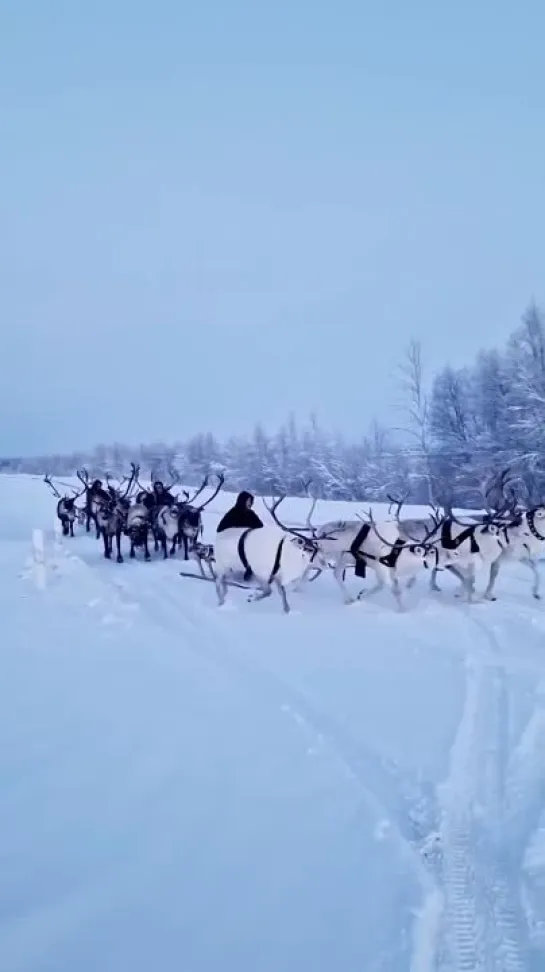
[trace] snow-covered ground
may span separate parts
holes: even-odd
[[[456,583],[440,578],[444,593],[431,597],[424,576],[410,595],[408,612],[399,614],[388,591],[373,600],[344,607],[332,578],[325,576],[292,597],[293,614],[283,616],[278,598],[248,605],[243,591],[229,590],[230,610],[217,611],[214,586],[179,577],[180,561],[105,563],[99,543],[79,530],[77,538],[60,542],[54,530],[54,500],[39,479],[5,476],[0,478],[0,964],[2,972],[403,972],[542,972],[545,958],[545,613],[531,597],[528,573],[517,567],[500,572],[497,602],[466,606],[452,597]],[[205,516],[208,538],[232,497],[219,495]],[[284,504],[292,522],[305,520],[306,503],[297,499]],[[317,519],[351,512],[346,504],[320,504]]]

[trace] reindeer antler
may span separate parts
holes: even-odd
[[[50,488],[55,496],[61,500],[62,496],[54,485],[49,474],[44,476],[44,481]]]
[[[133,462],[131,462],[131,477],[132,481],[136,483],[142,492],[149,494],[151,491],[142,485],[139,479],[140,469],[140,465]]]
[[[280,496],[276,501],[271,497],[273,505],[269,506],[264,498],[262,498],[263,504],[271,516],[273,520],[277,525],[281,529],[286,532],[290,532],[287,526],[280,521],[276,513],[276,511],[281,504],[285,500],[286,496],[285,494]]]
[[[77,477],[86,489],[88,488],[89,484],[89,475],[87,469],[83,467],[76,472]]]
[[[387,497],[389,501],[389,507],[388,512],[390,516],[393,505],[394,506],[398,507],[394,515],[398,523],[402,507],[405,503],[408,497],[408,493],[400,500],[393,497],[388,492]]]
[[[166,487],[168,491],[180,481],[180,473],[176,470],[174,466],[170,466],[168,470],[169,475],[173,481]]]
[[[358,518],[364,522],[368,523],[373,529],[375,533],[381,542],[386,546],[392,548],[397,545],[387,540],[380,534],[373,516],[371,506],[368,512],[367,517],[358,514]]]
[[[225,481],[225,477],[223,473],[217,474],[218,483],[215,490],[209,498],[202,504],[198,507],[201,511],[208,505],[213,501],[220,491]]]
[[[209,481],[209,475],[207,474],[198,490],[195,493],[189,500],[189,495],[187,501],[188,505],[192,505],[197,497],[200,495],[207,486]],[[187,495],[186,491],[183,492]]]
[[[286,494],[282,494],[276,501],[271,496],[272,504],[270,507],[264,498],[262,498],[262,502],[276,524],[281,530],[306,542],[307,544],[309,542],[309,538],[305,536],[294,528],[288,526],[281,521],[277,515],[277,510],[280,505],[286,498]]]

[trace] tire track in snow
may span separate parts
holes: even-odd
[[[477,969],[498,972],[524,972],[527,936],[517,891],[504,849],[507,837],[504,814],[506,775],[508,754],[507,727],[508,694],[504,671],[499,663],[494,668],[474,644],[468,631],[467,684],[463,713],[451,751],[448,780],[438,789],[444,812],[441,827],[444,903],[442,941],[442,954],[437,956],[437,970],[441,969],[446,954],[451,972],[473,972]],[[493,630],[471,614],[469,609],[463,612],[487,640],[492,651],[501,661],[501,652]]]

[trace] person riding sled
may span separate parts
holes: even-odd
[[[263,523],[253,509],[254,496],[247,491],[242,491],[238,496],[234,505],[225,514],[218,525],[216,533],[219,533],[229,529],[237,528],[248,529],[257,529],[263,527]],[[244,581],[250,580],[252,576],[252,572],[249,566],[244,573]]]

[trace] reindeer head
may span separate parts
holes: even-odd
[[[422,566],[426,569],[433,569],[439,566],[439,558],[437,546],[431,543],[411,543],[405,544],[402,556],[405,555],[406,559],[411,559],[416,562],[415,566]]]
[[[202,527],[202,522],[201,509],[187,504],[181,504],[178,513],[180,524],[180,530],[183,535],[189,539],[196,539]]]
[[[75,520],[78,513],[76,505],[76,500],[85,492],[85,486],[81,491],[77,491],[72,486],[72,496],[66,494],[62,495],[52,481],[50,475],[44,475],[44,481],[53,493],[55,497],[59,500],[58,507],[60,513],[62,508],[63,513],[68,519]]]
[[[65,511],[69,518],[74,519],[76,518],[77,512],[75,502],[76,504],[76,497],[64,497],[62,501]]]
[[[193,505],[196,497],[200,495],[208,484],[209,476],[205,477],[201,485],[191,498],[185,490],[184,493],[185,499],[179,503],[179,509],[180,529],[182,534],[189,539],[197,540],[196,539],[202,530],[202,512],[213,500],[217,496],[221,489],[225,478],[223,474],[218,474],[216,488],[210,497],[203,503],[197,506]]]
[[[487,535],[491,537],[499,537],[502,533],[506,526],[493,521],[488,521],[481,525],[476,527],[476,532],[482,535]]]
[[[280,520],[277,514],[277,509],[286,497],[284,495],[275,500],[274,499],[270,507],[263,499],[265,507],[278,527],[285,533],[289,535],[290,542],[301,550],[310,555],[312,559],[319,553],[319,544],[315,536],[307,536],[293,527],[289,527]]]
[[[314,539],[300,535],[294,535],[289,537],[289,542],[313,558],[319,553],[319,543]]]

